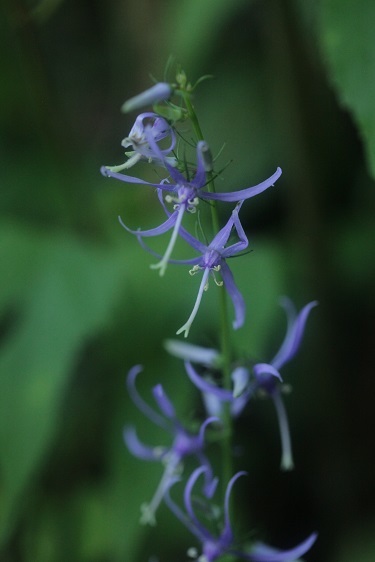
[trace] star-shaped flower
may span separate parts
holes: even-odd
[[[205,430],[210,423],[219,422],[218,418],[210,417],[203,422],[196,434],[186,430],[178,419],[173,405],[165,393],[161,384],[156,385],[153,389],[153,396],[160,412],[159,414],[145,402],[136,389],[135,382],[136,378],[143,368],[138,365],[130,370],[127,379],[127,385],[129,393],[133,401],[143,414],[155,424],[164,429],[173,436],[171,447],[151,447],[141,443],[133,426],[127,426],[124,431],[124,439],[128,448],[133,455],[143,460],[150,461],[160,461],[164,466],[164,472],[156,491],[150,503],[141,505],[141,523],[155,524],[155,513],[163,498],[165,492],[183,468],[183,462],[186,457],[193,456],[207,469],[205,482],[203,490],[206,497],[212,496],[216,486],[217,480],[213,478],[211,466],[204,452],[205,446]]]
[[[207,154],[209,150],[207,142],[199,141],[196,148],[197,164],[195,173],[192,179],[184,176],[182,172],[172,166],[159,147],[149,126],[146,126],[144,132],[147,142],[153,155],[157,162],[163,162],[170,176],[170,180],[165,179],[157,184],[144,181],[138,178],[118,173],[123,168],[107,167],[103,166],[100,171],[104,176],[114,178],[125,182],[146,185],[158,188],[159,199],[165,208],[162,196],[166,191],[165,202],[173,204],[173,214],[167,211],[168,219],[158,227],[152,229],[135,231],[122,224],[127,230],[135,234],[139,233],[145,237],[157,236],[173,229],[172,235],[166,251],[160,262],[151,267],[159,270],[160,275],[164,274],[180,231],[183,218],[186,212],[195,213],[200,200],[213,201],[236,202],[248,199],[262,192],[275,183],[282,173],[280,168],[268,179],[255,186],[236,191],[224,193],[216,193],[203,189],[207,184],[206,172],[207,168]]]
[[[251,368],[244,366],[238,366],[232,371],[233,391],[227,390],[218,386],[207,377],[199,375],[191,363],[202,363],[199,358],[206,357],[205,366],[217,369],[220,364],[220,353],[202,348],[195,348],[193,353],[188,347],[184,348],[182,343],[178,348],[171,340],[168,345],[168,350],[173,354],[185,360],[185,367],[190,380],[201,390],[208,414],[220,417],[222,409],[222,402],[230,402],[231,412],[233,417],[239,416],[252,397],[258,392],[268,395],[274,403],[278,419],[282,447],[281,466],[282,470],[290,470],[294,467],[288,419],[282,397],[283,385],[280,369],[294,357],[300,346],[308,317],[311,311],[318,304],[316,300],[309,303],[297,314],[292,302],[287,298],[282,298],[281,303],[287,314],[287,331],[279,350],[273,359],[268,363],[257,363]]]
[[[317,537],[316,533],[312,534],[300,544],[289,550],[283,551],[275,549],[262,543],[255,543],[247,550],[240,550],[234,536],[229,515],[229,502],[233,486],[240,476],[247,474],[242,471],[235,474],[230,480],[226,489],[222,512],[223,524],[218,526],[217,515],[205,499],[200,500],[198,505],[203,506],[203,511],[205,515],[209,514],[210,518],[221,530],[215,533],[208,529],[198,518],[193,506],[194,500],[193,491],[197,481],[206,471],[206,467],[202,466],[194,470],[187,483],[184,492],[184,498],[185,512],[173,501],[168,490],[165,495],[165,502],[174,514],[200,542],[202,555],[198,555],[195,548],[189,549],[189,553],[196,558],[198,562],[214,562],[224,555],[230,555],[254,562],[294,562],[310,549]]]

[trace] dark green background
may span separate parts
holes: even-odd
[[[185,559],[185,550],[195,542],[162,508],[157,529],[145,529],[138,526],[139,504],[152,496],[161,468],[131,458],[122,443],[122,425],[134,419],[144,440],[159,445],[158,431],[148,426],[129,403],[124,384],[127,371],[135,363],[145,364],[143,391],[147,396],[151,385],[162,382],[185,416],[196,412],[196,395],[185,379],[181,366],[161,349],[163,339],[172,336],[190,312],[197,286],[184,269],[171,268],[163,280],[148,268],[151,259],[117,223],[119,213],[130,226],[154,227],[161,216],[150,189],[103,180],[98,167],[123,161],[120,141],[128,132],[135,117],[119,113],[124,100],[150,85],[150,74],[162,80],[166,59],[173,53],[193,82],[205,73],[215,77],[201,85],[194,100],[207,140],[216,154],[226,142],[221,162],[234,161],[224,174],[220,189],[237,189],[258,183],[281,165],[284,173],[276,186],[243,207],[243,220],[254,251],[241,260],[233,260],[233,272],[249,306],[246,325],[235,337],[237,349],[256,358],[269,361],[282,338],[286,324],[276,299],[286,293],[300,306],[315,298],[321,305],[313,311],[298,358],[282,372],[294,391],[286,398],[295,450],[296,470],[288,475],[279,472],[279,444],[275,415],[270,402],[256,402],[237,429],[237,443],[245,445],[246,455],[236,460],[236,468],[249,470],[249,478],[238,483],[243,532],[286,549],[317,529],[320,537],[305,561],[334,562],[369,562],[375,559],[374,412],[374,316],[375,40],[375,3],[370,0],[107,0],[3,0],[1,4],[0,171],[1,338],[0,357],[0,522],[2,562],[145,562],[153,553],[163,562]],[[216,295],[214,285],[205,298],[189,339],[196,344],[215,343]]]

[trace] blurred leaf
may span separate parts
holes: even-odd
[[[65,387],[69,379],[78,351],[87,338],[102,328],[110,318],[111,310],[118,297],[124,272],[120,262],[108,250],[95,248],[63,232],[54,234],[45,234],[17,227],[5,225],[1,230],[0,257],[5,266],[1,277],[0,290],[2,308],[8,311],[8,316],[12,323],[2,347],[0,359],[0,479],[1,493],[0,510],[2,537],[10,530],[18,499],[35,473],[54,436]]]
[[[215,40],[227,20],[242,6],[249,6],[249,0],[233,0],[229,2],[226,0],[184,0],[177,3],[171,2],[166,9],[168,12],[165,18],[166,28],[166,32],[169,37],[165,43],[174,55],[186,66],[196,64],[197,61],[201,61],[202,57],[206,57],[215,45]],[[165,59],[171,53],[165,53]]]
[[[364,142],[368,164],[371,174],[375,178],[375,45],[374,37],[375,3],[364,0],[326,0],[320,3],[321,43],[327,63],[330,78],[343,105],[352,112]]]

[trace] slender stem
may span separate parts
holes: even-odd
[[[220,328],[221,352],[223,360],[223,387],[229,391],[231,388],[231,359],[230,324],[227,303],[227,296],[223,287],[220,293],[220,314],[221,324]],[[225,429],[221,445],[221,452],[222,458],[221,469],[222,475],[221,479],[222,493],[224,498],[227,483],[233,475],[232,460],[232,420],[230,410],[230,403],[223,402],[223,411],[222,416]],[[189,117],[198,141],[205,140],[194,108],[189,93],[184,92],[183,97]],[[210,206],[211,210],[211,217],[213,230],[215,235],[219,232],[220,228],[216,201],[212,201]],[[207,175],[208,182],[207,186],[209,191],[215,192],[215,186],[212,172],[208,172]]]

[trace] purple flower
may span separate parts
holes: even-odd
[[[127,381],[127,388],[133,401],[143,414],[154,423],[168,432],[174,437],[171,447],[151,447],[141,443],[133,426],[126,427],[124,431],[124,439],[128,448],[133,455],[143,460],[150,461],[160,461],[164,466],[164,472],[153,498],[149,504],[143,504],[141,508],[142,514],[141,523],[155,524],[155,513],[162,500],[166,490],[182,470],[185,457],[193,455],[206,469],[206,477],[203,490],[206,497],[211,497],[216,487],[217,480],[212,477],[212,470],[209,462],[204,453],[205,443],[204,439],[207,426],[211,423],[218,422],[218,418],[212,417],[207,418],[201,425],[197,434],[191,433],[185,429],[178,419],[173,405],[165,393],[161,384],[156,385],[153,389],[153,396],[160,412],[159,414],[145,402],[136,389],[135,382],[136,378],[143,368],[138,365],[129,370]]]
[[[278,419],[282,447],[281,468],[286,471],[294,467],[288,420],[282,397],[282,378],[278,370],[294,357],[299,348],[310,311],[317,305],[317,301],[310,302],[297,314],[293,305],[289,299],[284,298],[280,301],[287,314],[287,331],[283,342],[279,350],[270,363],[258,363],[254,365],[251,372],[247,367],[241,366],[236,367],[232,372],[233,390],[230,391],[219,387],[205,377],[200,376],[193,367],[191,363],[197,355],[190,357],[187,349],[183,357],[181,349],[180,356],[184,358],[187,374],[192,381],[202,392],[207,411],[211,414],[219,417],[222,409],[221,402],[226,401],[231,402],[231,412],[233,417],[239,416],[249,401],[257,391],[270,396],[274,404]]]
[[[224,285],[233,303],[235,314],[235,319],[232,324],[235,330],[243,325],[245,314],[245,305],[244,300],[234,281],[232,273],[225,260],[237,254],[248,246],[248,240],[239,219],[238,214],[243,201],[240,201],[232,212],[231,216],[225,226],[221,229],[208,246],[204,244],[190,234],[181,226],[178,234],[183,238],[196,250],[201,254],[197,257],[185,260],[169,260],[170,263],[189,265],[194,265],[189,273],[193,276],[201,270],[203,273],[196,300],[192,311],[187,321],[177,332],[178,335],[183,332],[186,338],[198,311],[204,291],[208,289],[209,275],[213,276],[215,283],[219,286]],[[234,227],[239,238],[239,241],[227,247],[226,245]],[[139,231],[135,233],[145,249],[153,253],[155,253],[142,243],[142,239],[144,232]],[[216,273],[220,273],[222,280],[218,281],[216,278]]]
[[[150,88],[135,96],[126,101],[122,106],[121,110],[125,113],[162,101],[167,100],[172,94],[172,87],[167,83],[159,82]]]
[[[165,161],[171,166],[176,166],[177,162],[176,158],[166,156],[172,152],[176,144],[176,138],[173,130],[165,119],[152,112],[147,112],[139,115],[136,120],[130,132],[128,137],[124,138],[121,144],[124,148],[132,147],[133,150],[125,153],[128,159],[125,163],[117,166],[106,166],[103,168],[109,172],[116,173],[131,167],[141,160],[157,163],[163,165]],[[157,153],[151,148],[145,131],[148,127],[148,136],[152,138],[158,149]],[[161,140],[170,137],[170,142],[167,148],[161,149],[158,144]]]
[[[197,562],[213,562],[226,554],[255,562],[293,562],[309,550],[316,539],[317,535],[313,533],[304,541],[292,549],[285,551],[277,550],[262,543],[256,543],[247,551],[238,550],[231,525],[229,513],[229,502],[233,486],[237,479],[246,473],[242,471],[235,474],[229,482],[225,492],[224,505],[222,510],[223,524],[218,526],[223,530],[218,534],[214,534],[201,523],[196,514],[193,505],[193,490],[197,481],[206,471],[206,467],[202,466],[194,470],[187,483],[184,492],[185,512],[172,500],[168,489],[164,497],[166,503],[174,514],[200,542],[202,553],[198,558],[196,548],[189,549],[189,553],[197,558]],[[219,518],[207,501],[201,500],[198,505],[203,506],[203,513],[209,514],[211,520]]]
[[[164,199],[168,203],[173,204],[173,214],[167,211],[168,219],[161,225],[153,229],[141,231],[134,231],[123,225],[127,230],[135,234],[139,234],[145,237],[151,237],[159,235],[173,229],[172,236],[165,253],[160,262],[151,267],[159,269],[160,275],[164,274],[178,236],[185,212],[195,213],[200,199],[207,200],[216,200],[228,202],[235,202],[248,199],[262,192],[272,185],[281,175],[281,169],[277,168],[276,172],[271,177],[257,185],[243,190],[225,193],[212,193],[203,189],[207,182],[206,176],[208,145],[205,141],[199,141],[197,145],[197,167],[193,180],[188,179],[177,169],[171,166],[155,141],[149,127],[145,127],[145,132],[149,147],[158,161],[163,161],[173,183],[165,180],[157,184],[144,181],[138,178],[122,174],[112,168],[102,167],[101,172],[104,176],[114,178],[129,183],[137,183],[158,188],[159,199],[165,208],[162,196],[164,192],[168,192]]]

